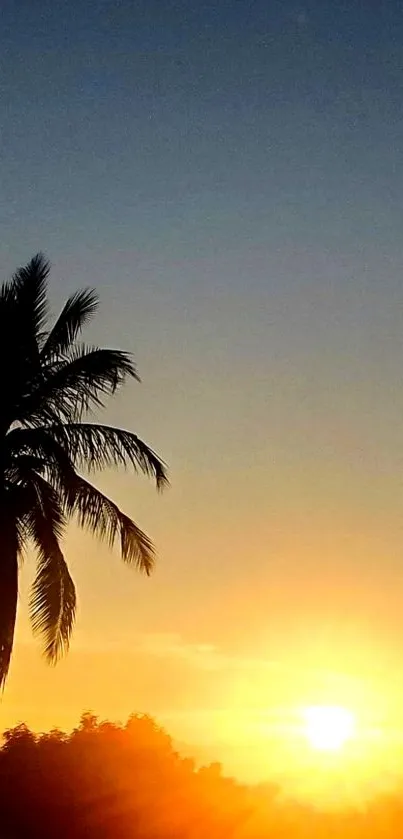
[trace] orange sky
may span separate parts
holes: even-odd
[[[249,335],[241,334],[238,303],[229,299],[212,314],[195,295],[193,315],[167,324],[162,334],[158,331],[163,300],[149,293],[123,292],[118,299],[104,289],[101,315],[88,339],[121,346],[135,351],[144,384],[129,386],[105,414],[106,420],[133,428],[157,449],[169,463],[172,487],[160,498],[145,480],[126,474],[104,474],[98,482],[152,535],[160,552],[156,573],[144,580],[90,538],[72,528],[65,550],[80,594],[78,620],[69,657],[52,670],[41,659],[39,646],[31,637],[27,621],[26,592],[31,572],[29,562],[23,572],[17,640],[10,677],[0,708],[0,724],[5,726],[23,719],[36,728],[74,725],[84,708],[118,720],[137,710],[154,713],[178,739],[202,756],[222,758],[227,768],[246,778],[262,778],[286,765],[290,741],[283,737],[283,760],[272,746],[284,721],[304,704],[339,703],[352,707],[365,724],[400,732],[403,698],[402,605],[403,597],[401,478],[398,467],[403,405],[394,351],[384,361],[386,376],[372,376],[358,337],[352,328],[333,331],[334,354],[324,331],[300,352],[280,337],[293,317],[301,330],[307,323],[287,306],[274,311],[248,306]],[[267,354],[255,352],[264,323],[277,319],[276,340],[268,341]],[[378,347],[393,325],[398,340],[393,311],[377,337]],[[138,295],[138,326],[133,335],[130,315]],[[338,322],[332,305],[323,309],[330,325]],[[246,350],[255,341],[254,362]],[[261,751],[278,757],[267,762]],[[267,729],[265,714],[275,722]]]
[[[152,579],[142,579],[89,537],[72,529],[65,549],[79,591],[79,615],[70,655],[52,670],[41,659],[38,644],[31,639],[26,616],[26,589],[31,574],[28,567],[23,571],[18,636],[11,674],[0,708],[0,723],[4,726],[23,719],[36,728],[74,725],[84,708],[118,720],[137,710],[154,713],[178,740],[191,746],[197,755],[224,759],[225,767],[248,779],[260,779],[289,766],[288,750],[293,744],[281,734],[283,723],[303,705],[329,702],[351,706],[365,725],[394,732],[394,763],[399,766],[400,708],[403,702],[402,631],[403,572],[400,560],[402,525],[399,472],[396,468],[396,452],[401,434],[397,415],[403,404],[399,391],[381,401],[374,399],[375,381],[355,378],[341,359],[317,353],[315,378],[305,378],[313,357],[290,359],[291,375],[283,360],[262,359],[254,371],[216,362],[214,351],[207,349],[203,372],[196,369],[197,350],[184,327],[191,352],[183,370],[169,347],[179,339],[165,336],[165,345],[156,349],[142,331],[134,342],[117,317],[127,304],[121,299],[109,324],[109,342],[140,349],[140,368],[145,384],[130,386],[107,414],[107,420],[132,427],[161,452],[170,464],[172,488],[159,498],[145,480],[128,475],[104,474],[99,483],[154,536],[159,552],[158,566]]]

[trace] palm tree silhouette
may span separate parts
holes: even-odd
[[[98,298],[92,289],[81,290],[69,298],[52,329],[47,329],[47,280],[50,265],[39,253],[0,288],[0,340],[2,388],[0,411],[0,687],[7,677],[13,645],[17,605],[19,560],[30,543],[37,554],[37,569],[30,596],[30,614],[33,631],[43,636],[45,657],[52,663],[68,648],[76,610],[75,588],[61,549],[61,541],[68,521],[73,515],[81,526],[112,545],[119,540],[123,560],[150,575],[154,561],[154,546],[145,533],[107,497],[79,473],[84,470],[88,473],[107,467],[130,463],[135,469],[155,479],[157,488],[162,489],[167,482],[165,466],[156,454],[133,433],[113,427],[82,421],[91,409],[103,407],[103,398],[115,393],[128,377],[139,379],[130,355],[118,350],[91,348],[77,341],[82,329],[97,310]]]

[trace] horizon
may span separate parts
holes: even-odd
[[[291,749],[287,748],[287,758],[294,760],[299,748],[300,765],[296,765],[292,774],[278,763],[279,752],[275,750],[270,754],[272,771],[260,775],[256,770],[257,764],[245,761],[246,750],[250,751],[251,742],[244,743],[242,762],[232,763],[224,758],[219,760],[213,749],[206,745],[202,748],[178,741],[162,723],[146,712],[134,711],[121,721],[101,717],[86,709],[75,721],[75,725],[68,729],[58,726],[37,732],[24,721],[1,733],[1,749],[16,737],[16,743],[24,732],[32,734],[38,743],[49,738],[72,738],[89,723],[94,732],[98,727],[100,735],[106,725],[105,732],[110,727],[123,731],[134,721],[150,723],[153,729],[168,737],[173,751],[185,763],[190,761],[193,773],[211,769],[217,777],[234,781],[238,785],[262,792],[266,789],[270,792],[270,801],[282,809],[291,806],[304,807],[305,811],[337,818],[349,813],[353,818],[369,812],[378,806],[389,808],[399,804],[402,793],[402,778],[388,774],[382,781],[371,773],[363,773],[358,784],[356,774],[357,770],[362,772],[366,755],[355,755],[352,765],[353,775],[346,774],[343,760],[334,760],[334,755],[303,754],[301,747],[303,732],[299,732]],[[158,753],[158,742],[149,741],[147,748]],[[261,746],[271,749],[275,741],[268,738]],[[132,739],[132,745],[136,748],[136,739]],[[303,822],[304,808],[300,813]],[[307,772],[311,773],[310,778],[305,777]],[[236,747],[227,744],[235,751]]]

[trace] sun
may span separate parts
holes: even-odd
[[[327,751],[331,752],[338,751],[353,737],[355,728],[355,718],[352,712],[345,708],[340,706],[311,706],[304,709],[302,713],[304,726],[303,730],[306,738],[313,749],[321,751]]]

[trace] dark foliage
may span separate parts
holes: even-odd
[[[155,480],[158,490],[167,484],[165,466],[152,449],[130,431],[85,421],[87,412],[103,407],[103,402],[130,378],[139,379],[131,356],[119,350],[90,347],[78,342],[83,328],[95,313],[98,303],[96,292],[87,289],[70,296],[53,328],[48,327],[47,282],[50,266],[40,253],[0,288],[0,349],[2,388],[0,411],[0,687],[7,676],[13,644],[18,588],[18,562],[27,546],[31,545],[37,554],[37,573],[33,585],[30,607],[33,630],[43,636],[45,656],[53,663],[68,648],[76,610],[75,588],[60,546],[69,518],[75,517],[78,524],[109,544],[118,544],[124,561],[149,575],[154,565],[154,547],[148,536],[106,496],[82,475],[112,466],[127,465]]]
[[[0,755],[0,834],[3,839],[25,839],[29,836],[47,839],[201,839],[336,839],[396,839],[400,836],[403,817],[403,798],[396,797],[375,802],[365,811],[324,813],[282,799],[274,786],[247,787],[223,775],[219,763],[200,768],[176,752],[168,735],[147,716],[132,716],[124,727],[99,720],[89,713],[83,715],[79,726],[69,735],[57,730],[36,737],[24,724],[5,732]]]

